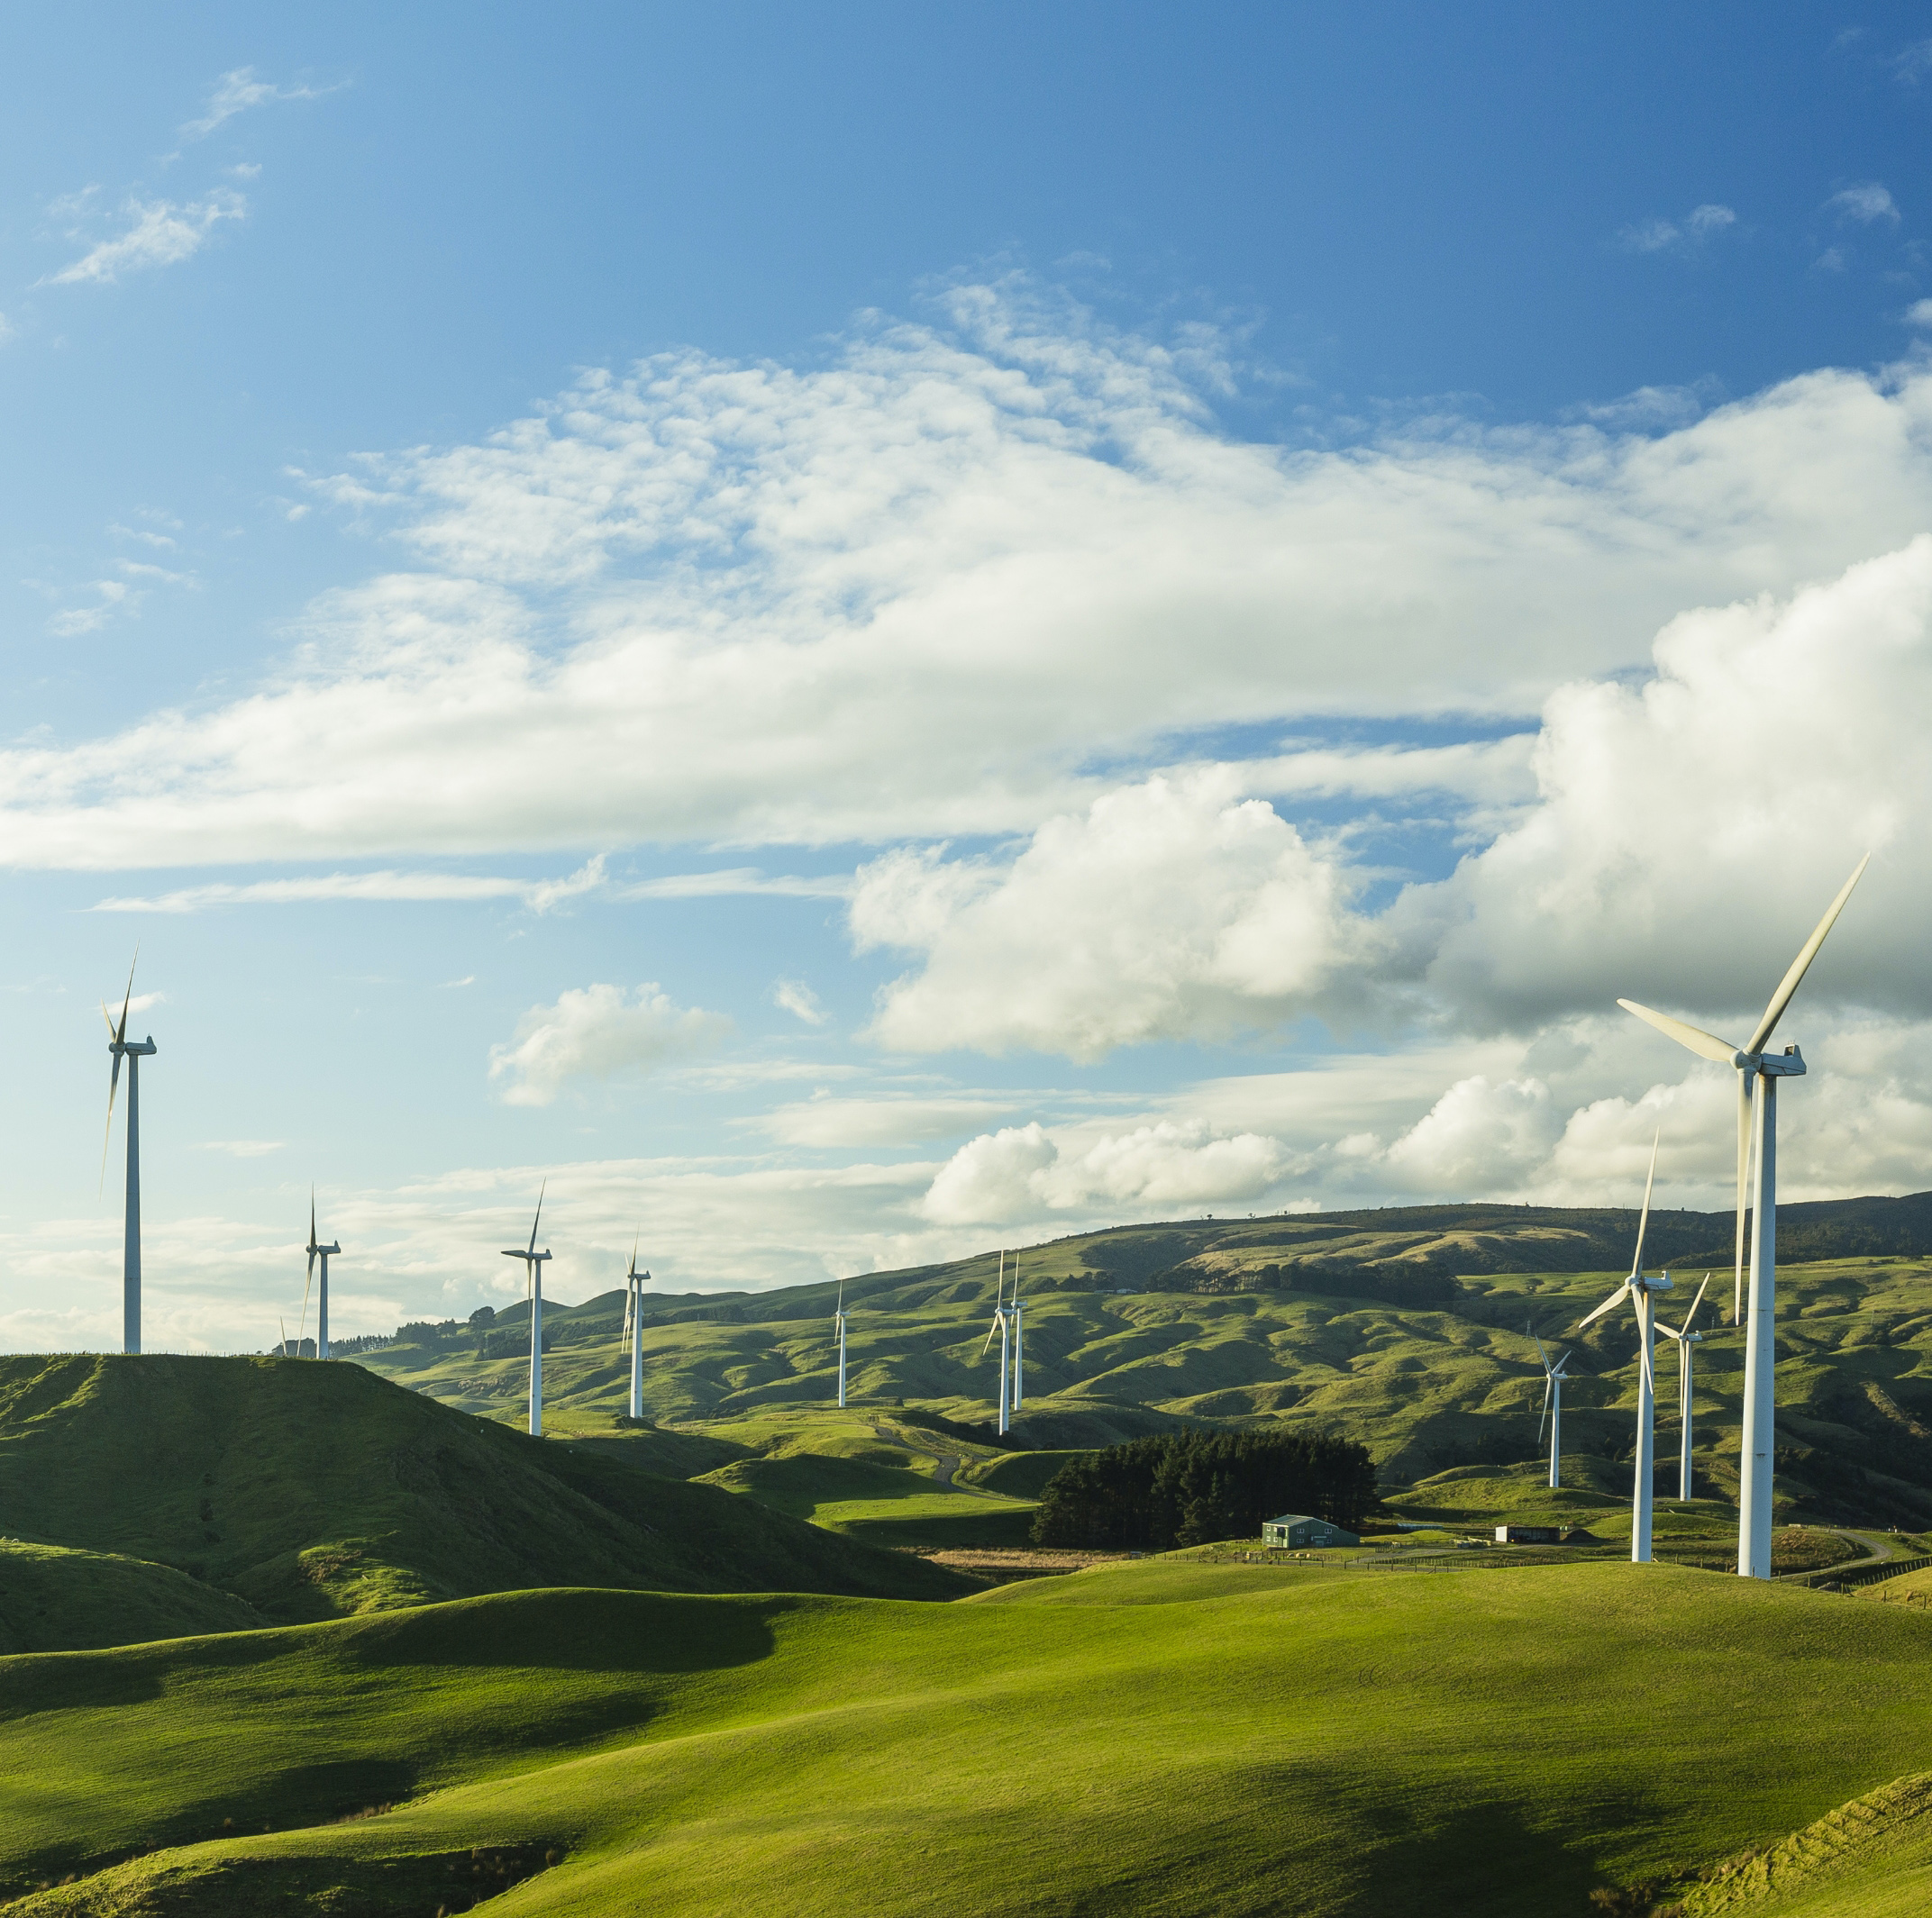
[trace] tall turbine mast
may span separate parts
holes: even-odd
[[[843,1409],[847,1402],[846,1345],[846,1319],[843,1307],[843,1279],[839,1284],[834,1318],[837,1351],[836,1372],[837,1392],[837,1405]]]
[[[1566,1377],[1565,1367],[1569,1354],[1566,1350],[1554,1363],[1532,1332],[1545,1374],[1546,1380],[1542,1418],[1539,1422],[1539,1441],[1543,1424],[1547,1423],[1552,1433],[1548,1485],[1551,1489],[1560,1489],[1561,1459],[1561,1408],[1562,1388]]]
[[[516,1257],[525,1262],[526,1286],[532,1307],[528,1429],[532,1436],[541,1436],[542,1406],[541,1265],[553,1257],[549,1249],[538,1253],[535,1243],[547,1178],[540,1188],[540,1195],[527,1249],[504,1249],[502,1256]]]
[[[1657,1329],[1676,1343],[1680,1357],[1680,1397],[1681,1425],[1679,1499],[1689,1502],[1693,1495],[1692,1453],[1693,1370],[1693,1347],[1703,1341],[1704,1334],[1690,1330],[1711,1276],[1708,1272],[1680,1329],[1673,1329],[1660,1320]]]
[[[1734,1323],[1743,1315],[1746,1206],[1751,1215],[1748,1314],[1739,1509],[1738,1576],[1770,1578],[1775,1410],[1776,1094],[1779,1078],[1804,1076],[1806,1066],[1796,1044],[1776,1056],[1764,1050],[1799,985],[1869,863],[1869,852],[1859,862],[1780,983],[1748,1044],[1739,1049],[1705,1032],[1626,998],[1618,1004],[1699,1056],[1735,1067],[1739,1074],[1737,1193]]]
[[[141,1251],[138,1091],[138,1065],[140,1058],[155,1054],[157,1048],[150,1036],[141,1041],[129,1041],[126,1034],[135,965],[132,966],[118,1026],[104,1004],[101,1009],[110,1034],[109,1050],[113,1059],[107,1120],[107,1137],[104,1139],[103,1177],[122,1061],[126,1059],[130,1086],[126,1128],[126,1173],[123,1264],[123,1352],[138,1355],[141,1349]]]
[[[1013,1379],[1011,1403],[1014,1413],[1017,1414],[1024,1402],[1023,1309],[1019,1293],[1020,1254],[1016,1252],[1013,1259],[1012,1270],[1013,1293],[1011,1305],[1013,1338]]]
[[[626,1276],[626,1297],[624,1335],[630,1359],[630,1418],[642,1420],[642,1416],[641,1314],[642,1284],[652,1277],[650,1271],[638,1272],[635,1261],[642,1230],[635,1238]]]
[[[311,1232],[307,1250],[309,1277],[313,1278],[317,1259],[321,1265],[318,1311],[317,1359],[326,1359],[330,1357],[328,1322],[328,1259],[342,1252],[339,1243],[321,1244],[317,1236],[314,1190],[312,1186],[312,1209]],[[305,1279],[302,1324],[305,1325],[305,1316],[308,1295],[308,1283]]]
[[[997,1430],[1002,1436],[1007,1432],[1009,1422],[1010,1351],[1009,1341],[1009,1323],[1005,1302],[1005,1252],[1003,1249],[999,1255],[998,1275],[996,1288],[996,1308],[992,1327],[982,1348],[982,1359],[997,1334],[1000,1342],[1000,1351]]]
[[[1640,1339],[1640,1370],[1636,1439],[1634,1466],[1632,1561],[1645,1564],[1651,1560],[1654,1462],[1654,1293],[1672,1289],[1672,1282],[1667,1271],[1653,1280],[1643,1276],[1642,1255],[1662,1128],[1654,1141],[1631,1274],[1622,1286],[1580,1323],[1580,1331],[1628,1298],[1635,1307]]]

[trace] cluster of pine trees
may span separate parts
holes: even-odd
[[[1377,1505],[1374,1466],[1365,1447],[1351,1440],[1324,1435],[1189,1431],[1135,1440],[1071,1461],[1045,1486],[1032,1529],[1033,1542],[1046,1546],[1162,1550],[1226,1539],[1259,1538],[1262,1523],[1288,1512],[1306,1513],[1353,1529]]]

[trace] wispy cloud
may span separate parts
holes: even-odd
[[[507,898],[520,899],[538,913],[604,884],[604,859],[599,856],[572,874],[555,879],[527,880],[505,877],[385,870],[363,873],[339,873],[243,883],[214,882],[156,895],[108,897],[96,903],[92,911],[187,914],[229,905],[304,904],[344,901],[394,903],[477,902]]]
[[[223,1152],[239,1159],[252,1159],[265,1157],[283,1149],[284,1141],[244,1140],[206,1141],[197,1142],[197,1149]]]
[[[124,274],[178,263],[197,252],[222,223],[245,218],[246,202],[242,195],[227,189],[215,189],[203,200],[179,204],[164,200],[145,202],[131,197],[123,208],[132,223],[124,232],[96,245],[83,256],[50,277],[50,284],[111,284]]]
[[[182,125],[179,132],[190,140],[205,137],[233,117],[254,107],[273,103],[318,98],[340,89],[338,86],[320,88],[305,86],[281,87],[258,78],[252,66],[224,72],[213,88],[203,115]]]
[[[1627,226],[1619,231],[1618,241],[1627,250],[1642,253],[1654,253],[1673,249],[1683,250],[1700,245],[1713,235],[1736,224],[1737,216],[1732,208],[1719,204],[1709,203],[1697,206],[1680,221],[1656,217]]]
[[[491,1048],[489,1077],[503,1083],[506,1104],[547,1106],[570,1079],[648,1070],[669,1060],[711,1049],[732,1027],[727,1017],[701,1009],[678,1006],[653,981],[638,987],[633,997],[621,987],[602,983],[563,992],[553,1004],[532,1007],[519,1022],[512,1042]]]
[[[1906,323],[1916,328],[1932,328],[1932,298],[1918,300],[1908,309],[1905,316]]]
[[[1878,182],[1862,182],[1851,185],[1832,195],[1826,203],[1827,209],[1836,214],[1842,223],[1871,224],[1882,222],[1897,224],[1900,222],[1901,214],[1889,190]]]
[[[775,982],[771,991],[772,1001],[781,1009],[791,1013],[808,1025],[820,1026],[827,1022],[829,1015],[810,986],[803,981],[791,978],[782,978]]]
[[[68,608],[53,615],[48,623],[48,630],[58,637],[76,637],[98,630],[129,597],[130,588],[121,580],[103,579],[93,582],[94,589],[102,596],[96,605]]]
[[[1932,39],[1926,39],[1910,45],[1895,56],[1892,63],[1894,72],[1900,80],[1909,85],[1915,85],[1932,72]]]
[[[843,898],[849,895],[853,882],[849,875],[816,876],[769,875],[752,867],[661,877],[614,888],[614,897],[629,900],[685,898],[747,895],[773,895],[786,896]]]

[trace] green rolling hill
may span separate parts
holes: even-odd
[[[156,1356],[0,1359],[0,1643],[15,1650],[51,1650],[340,1615],[494,1591],[563,1583],[685,1591],[774,1589],[944,1597],[967,1588],[941,1570],[705,1485],[654,1475],[612,1449],[537,1441],[393,1386],[354,1365]]]
[[[510,1914],[877,1913],[1298,1914],[1646,1913],[1659,1906],[1874,1918],[1918,1909],[1932,1876],[1923,1729],[1932,1710],[1932,1616],[1670,1568],[1596,1563],[1453,1576],[1152,1562],[1046,1579],[945,1607],[843,1599],[539,1591],[217,1639],[0,1662],[0,1889],[10,1918],[117,1913],[447,1913],[516,1879],[501,1909]]]
[[[1028,1396],[1014,1438],[1044,1450],[1105,1445],[1178,1421],[1334,1428],[1369,1444],[1385,1486],[1400,1488],[1455,1468],[1517,1466],[1537,1456],[1542,1373],[1526,1326],[1577,1349],[1565,1396],[1565,1442],[1580,1477],[1628,1466],[1636,1390],[1636,1334],[1626,1314],[1569,1335],[1627,1269],[1636,1214],[1467,1206],[1262,1221],[1194,1222],[1079,1235],[1025,1253]],[[1781,1489],[1786,1513],[1918,1527],[1932,1522],[1932,1196],[1785,1207],[1782,1219],[1780,1414]],[[816,1419],[833,1396],[832,1286],[664,1300],[645,1323],[647,1411],[688,1440],[770,1418]],[[870,1416],[921,1407],[972,1424],[989,1420],[995,1361],[983,1351],[997,1271],[992,1253],[951,1265],[847,1280],[852,1409]],[[1649,1250],[1678,1263],[1687,1295],[1708,1266],[1716,1270],[1698,1368],[1697,1489],[1703,1495],[1735,1495],[1743,1352],[1728,1328],[1730,1219],[1725,1214],[1664,1214],[1653,1217]],[[518,1310],[472,1324],[414,1325],[358,1362],[463,1409],[515,1422],[522,1414],[528,1322]],[[574,1432],[605,1432],[625,1402],[618,1293],[546,1312],[550,1420]],[[1665,1352],[1660,1390],[1659,1463],[1672,1458],[1676,1414],[1674,1359]]]

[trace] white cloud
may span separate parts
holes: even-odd
[[[533,1007],[520,1019],[513,1041],[491,1049],[489,1073],[492,1082],[501,1081],[506,1104],[542,1106],[551,1104],[570,1080],[585,1077],[606,1078],[621,1072],[642,1071],[715,1046],[731,1026],[727,1018],[700,1009],[679,1007],[653,983],[638,987],[633,998],[622,987],[603,984],[565,991],[552,1005]]]
[[[789,1012],[809,1026],[823,1026],[830,1016],[810,986],[803,981],[791,978],[782,978],[775,982],[771,994],[774,1002],[780,1009]]]
[[[1158,1209],[1253,1200],[1275,1187],[1287,1159],[1278,1141],[1252,1133],[1217,1137],[1205,1123],[1161,1120],[1122,1133],[1101,1132],[1066,1153],[1037,1122],[982,1135],[960,1149],[934,1178],[920,1205],[925,1217],[941,1224],[1009,1223],[1057,1213],[1143,1207]]]
[[[201,1150],[221,1152],[238,1159],[250,1159],[266,1157],[283,1149],[284,1141],[245,1140],[207,1141],[198,1142]]]
[[[1655,437],[1592,427],[1486,429],[1444,418],[1333,452],[1242,444],[1217,430],[1171,350],[998,289],[960,289],[942,327],[879,326],[811,371],[676,355],[583,384],[486,444],[377,460],[336,492],[417,555],[418,566],[316,603],[287,669],[228,705],[154,714],[121,737],[0,755],[6,856],[22,866],[159,865],[666,843],[805,844],[1026,832],[1116,782],[1092,768],[1171,761],[1200,730],[1268,723],[1305,730],[1335,715],[1529,712],[1568,677],[1640,668],[1649,635],[1680,608],[1788,587],[1900,544],[1932,520],[1932,370],[1812,374]]]
[[[1932,328],[1932,299],[1921,299],[1911,305],[1907,311],[1906,317],[1907,323],[1917,328]]]
[[[296,878],[248,882],[210,882],[150,896],[109,896],[96,903],[91,911],[186,914],[229,905],[308,904],[320,902],[460,903],[515,898],[540,914],[566,900],[601,888],[604,884],[604,861],[599,856],[575,872],[556,879],[523,879],[494,876],[389,871],[316,875]]]
[[[1014,1100],[967,1095],[867,1097],[835,1097],[821,1093],[807,1100],[779,1106],[757,1119],[756,1127],[779,1143],[816,1149],[900,1147],[951,1137],[995,1120],[1011,1108]]]
[[[1698,205],[1680,221],[1654,217],[1621,228],[1618,240],[1627,250],[1640,253],[1654,253],[1672,250],[1685,250],[1737,223],[1736,211],[1721,204],[1708,203]]]
[[[896,1050],[1036,1049],[1090,1062],[1119,1046],[1158,1039],[1222,1038],[1289,1019],[1343,996],[1347,977],[1375,959],[1368,932],[1345,914],[1348,880],[1263,801],[1243,797],[1226,768],[1151,781],[1102,796],[1084,814],[1049,820],[1011,865],[944,859],[938,852],[894,851],[861,869],[849,911],[855,943],[922,951],[925,967],[884,993],[870,1035]]]
[[[1914,85],[1932,70],[1932,38],[1911,44],[1896,55],[1893,63],[1894,72],[1900,79],[1909,85]]]
[[[50,284],[113,283],[123,274],[178,263],[197,252],[222,223],[245,218],[247,202],[240,194],[217,188],[201,201],[181,204],[161,200],[144,202],[131,198],[123,209],[132,222],[124,232],[96,244],[79,259],[50,277]]]
[[[1891,193],[1884,186],[1876,182],[1855,183],[1836,194],[1826,204],[1828,210],[1835,212],[1842,222],[1870,224],[1882,221],[1898,225],[1901,216]]]
[[[271,103],[319,98],[337,88],[281,87],[258,79],[252,66],[224,72],[212,90],[203,115],[181,126],[180,132],[190,138],[205,137],[234,116],[251,108]],[[251,176],[260,168],[238,167],[232,171]]]

